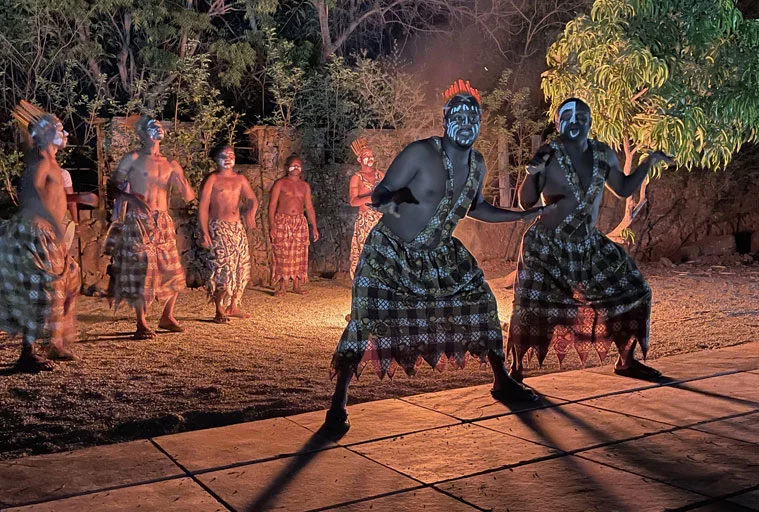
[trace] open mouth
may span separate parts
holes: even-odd
[[[569,133],[570,137],[575,138],[579,136],[580,132],[580,130],[574,129],[572,130],[570,130]]]

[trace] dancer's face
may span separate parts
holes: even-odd
[[[162,126],[161,123],[154,119],[151,119],[148,123],[146,128],[146,132],[149,138],[153,141],[159,141],[164,139],[165,135],[165,131]]]
[[[360,156],[358,157],[358,161],[363,165],[368,167],[372,167],[375,161],[373,153],[371,149],[366,149],[361,152]]]
[[[61,121],[57,120],[55,127],[55,131],[52,142],[53,145],[60,149],[65,148],[67,144],[69,134],[64,129]]]
[[[216,162],[219,168],[226,170],[234,168],[235,162],[235,156],[234,152],[232,148],[224,148],[218,153],[217,157]]]
[[[302,163],[299,159],[295,159],[290,162],[287,171],[288,176],[299,176],[302,172]]]
[[[589,107],[581,102],[573,101],[569,101],[561,107],[557,115],[557,128],[562,138],[567,141],[580,141],[587,139],[590,129],[592,121]]]
[[[444,122],[446,137],[460,146],[466,148],[471,147],[478,137],[480,132],[481,112],[479,105],[474,97],[467,95],[459,95],[453,97],[446,105],[444,112]]]

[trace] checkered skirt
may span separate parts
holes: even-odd
[[[130,208],[123,220],[111,226],[105,246],[112,248],[112,282],[111,286],[116,308],[123,302],[134,308],[143,304],[148,308],[154,300],[165,300],[186,287],[185,273],[182,267],[176,244],[176,231],[170,215],[167,211],[141,212]]]
[[[308,265],[309,231],[306,215],[297,215],[275,214],[275,228],[272,241],[274,256],[274,266],[272,279],[275,283],[283,279],[299,279],[305,283],[308,279]]]
[[[53,344],[61,348],[75,338],[74,312],[75,300],[82,284],[78,265],[68,254],[63,241],[59,239],[50,223],[39,218],[25,219],[18,215],[0,227],[0,306],[0,330],[13,335],[20,335],[24,344],[31,344],[38,340],[42,345]]]
[[[585,238],[563,238],[536,221],[524,235],[516,278],[512,317],[509,326],[509,352],[520,361],[535,354],[540,365],[552,347],[561,362],[571,349],[576,350],[583,365],[593,349],[604,360],[612,343],[615,343],[620,353],[626,354],[634,341],[639,341],[644,357],[649,347],[649,321],[651,305],[651,290],[635,264],[623,248],[613,242],[596,229]]]
[[[452,165],[443,153],[444,163],[449,173],[447,192],[427,226],[413,242],[404,242],[380,221],[369,234],[356,270],[352,291],[351,319],[345,329],[332,360],[333,373],[347,367],[359,375],[368,361],[372,361],[376,373],[381,378],[388,374],[391,378],[399,365],[410,376],[425,361],[434,368],[442,370],[448,360],[458,367],[464,367],[468,353],[485,363],[489,351],[503,358],[503,341],[495,298],[474,258],[460,241],[451,236],[456,224],[467,212],[475,195],[484,166],[477,165],[480,157],[473,152],[468,179],[460,196],[454,202]],[[439,140],[433,139],[439,149]]]

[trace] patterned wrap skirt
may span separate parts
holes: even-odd
[[[378,211],[373,209],[367,209],[358,213],[354,226],[354,230],[351,243],[350,264],[350,276],[352,280],[355,275],[355,271],[366,240],[373,227],[381,220],[383,214]]]
[[[378,377],[392,377],[399,364],[409,376],[425,361],[434,368],[442,370],[447,359],[457,367],[464,367],[468,353],[485,363],[489,350],[504,358],[502,333],[499,323],[496,300],[474,258],[458,239],[449,237],[433,248],[415,247],[403,241],[381,222],[369,234],[356,270],[352,292],[351,319],[344,331],[332,360],[332,373],[348,367],[358,376],[367,362],[371,360]]]
[[[61,349],[75,339],[75,301],[81,286],[81,278],[78,265],[70,256],[64,243],[57,235],[52,225],[46,220],[40,218],[26,219],[19,215],[0,225],[0,330],[13,335],[20,335],[24,344],[30,345],[37,341],[44,345],[52,344]]]
[[[211,256],[208,262],[210,276],[207,282],[207,288],[209,295],[212,299],[220,292],[220,304],[225,310],[231,306],[238,307],[246,287],[250,279],[251,269],[249,244],[244,226],[240,221],[230,222],[211,218],[209,222],[209,232],[212,244],[211,249]]]
[[[135,210],[128,210],[123,221],[113,223],[109,231],[105,244],[112,254],[111,287],[116,309],[123,302],[134,308],[144,304],[147,309],[154,300],[165,300],[186,288],[186,279],[177,248],[175,227],[169,213],[165,211],[142,212]]]
[[[303,282],[308,281],[308,265],[309,231],[307,220],[304,214],[296,215],[276,214],[274,230],[272,238],[274,257],[274,266],[272,279],[275,283],[281,280],[299,279]]]
[[[591,350],[595,350],[601,360],[605,359],[611,344],[615,343],[620,354],[626,355],[635,341],[639,342],[644,357],[648,351],[651,302],[651,290],[636,265],[624,249],[612,241],[594,227],[587,237],[564,237],[536,222],[524,235],[514,289],[513,311],[509,327],[509,350],[518,362],[536,353],[540,365],[552,347],[561,362],[571,349],[575,350],[584,365]]]

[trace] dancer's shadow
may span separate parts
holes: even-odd
[[[342,436],[332,435],[322,428],[315,432],[294,456],[290,457],[288,464],[277,474],[272,478],[270,482],[249,505],[245,508],[245,512],[261,512],[272,509],[277,498],[296,477],[299,473],[305,469],[320,452],[329,447]]]

